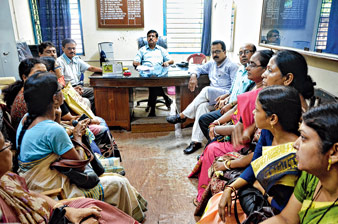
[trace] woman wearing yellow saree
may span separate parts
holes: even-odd
[[[321,106],[310,110],[303,115],[303,121],[300,127],[300,136],[294,144],[297,151],[298,169],[304,171],[298,181],[293,194],[284,210],[278,215],[265,221],[264,224],[273,223],[300,223],[304,224],[327,223],[338,223],[338,168],[338,103]]]

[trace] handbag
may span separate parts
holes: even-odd
[[[62,208],[57,208],[53,209],[53,211],[49,220],[48,224],[66,224],[70,223],[68,219],[67,219],[65,215],[66,211],[64,208],[65,207],[60,207]]]
[[[55,169],[69,178],[70,182],[81,188],[90,189],[96,186],[100,181],[99,176],[105,172],[104,168],[100,162],[86,146],[74,140],[72,140],[74,144],[80,145],[83,149],[88,158],[87,160],[78,160],[62,159],[62,158],[57,161],[53,162],[50,167]],[[84,169],[83,173],[77,169]],[[92,167],[87,164],[91,163]]]
[[[237,194],[239,198],[240,204],[244,212],[248,215],[249,215],[255,211],[259,211],[260,210],[264,207],[269,207],[270,205],[269,203],[264,197],[260,191],[252,186],[247,186],[245,187],[240,189]]]

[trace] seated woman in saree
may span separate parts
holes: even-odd
[[[92,119],[90,119],[89,129],[95,135],[94,141],[97,147],[93,146],[92,148],[101,148],[99,154],[103,154],[103,156],[108,157],[114,156],[118,157],[118,155],[114,155],[114,151],[118,152],[118,148],[114,138],[111,134],[108,126],[103,118],[97,116],[90,110],[91,106],[90,101],[86,98],[82,97],[71,85],[67,86],[67,90],[68,95],[71,94],[73,99],[77,99],[79,100],[78,104],[81,105],[84,101],[84,110],[88,111],[88,115],[90,115]],[[78,120],[82,113],[74,115],[71,114],[69,106],[65,102],[60,106],[61,110],[61,115],[60,119],[62,120],[62,124],[68,125],[66,129],[72,129],[72,120]],[[58,81],[61,85],[65,87],[65,82],[61,70],[55,67],[56,60],[52,57],[40,57],[45,63],[47,67],[47,71],[53,73],[58,77]],[[73,93],[68,93],[71,91]]]
[[[307,63],[304,57],[299,53],[295,51],[289,50],[283,50],[278,52],[273,56],[269,62],[267,70],[262,74],[263,82],[263,86],[279,85],[290,86],[294,87],[298,91],[301,98],[302,108],[303,113],[308,110],[308,106],[305,100],[311,98],[314,94],[314,87],[315,83],[311,80],[313,79],[308,75],[308,68]],[[232,141],[234,145],[242,144],[243,140],[247,139],[243,130],[243,122],[238,122],[235,126],[232,135]]]
[[[19,123],[22,118],[27,112],[27,107],[23,95],[23,87],[24,83],[28,78],[30,76],[37,72],[47,72],[46,65],[41,59],[35,58],[28,58],[20,62],[19,67],[19,75],[21,80],[19,80],[14,83],[7,88],[3,90],[4,96],[4,101],[6,102],[7,106],[10,111],[11,118],[11,122],[14,128],[16,129]]]
[[[326,223],[338,223],[338,159],[338,103],[324,105],[311,109],[303,115],[303,121],[300,127],[300,136],[294,144],[295,149],[297,150],[296,155],[299,170],[303,171],[301,176],[298,180],[297,184],[289,201],[285,208],[280,214],[265,221],[264,224],[273,223],[299,223],[303,224]]]
[[[314,93],[313,83],[311,78],[308,74],[308,70],[306,61],[304,57],[295,51],[284,50],[279,52],[271,58],[264,73],[262,74],[263,82],[263,88],[266,86],[278,85],[291,86],[295,88],[300,94],[303,111],[306,110],[307,106],[304,99],[308,99],[312,97]],[[244,118],[240,118],[238,122],[234,125],[231,137],[232,144],[236,147],[250,140],[251,134],[248,130],[252,130],[255,124],[243,131],[243,122],[240,121]],[[224,171],[229,169],[244,168],[249,165],[254,154],[252,153],[239,159],[231,160],[227,160],[224,162],[215,162],[214,167],[216,171]],[[264,131],[265,139],[272,138],[271,132]],[[263,138],[257,143],[259,148],[267,142]],[[249,114],[251,113],[251,109],[245,107],[243,113]],[[223,123],[222,118],[213,123]],[[206,196],[202,199],[209,200]],[[213,153],[212,149],[207,152]],[[216,125],[216,131],[219,129]],[[216,141],[214,145],[218,144]],[[237,129],[241,126],[240,130]]]
[[[74,147],[64,128],[54,121],[55,117],[55,111],[63,102],[63,97],[60,86],[55,75],[49,73],[33,74],[25,83],[24,88],[24,96],[28,109],[28,113],[22,120],[19,125],[17,132],[17,137],[19,168],[18,174],[26,179],[28,189],[40,192],[62,187],[67,198],[83,196],[101,200],[113,205],[130,215],[138,221],[144,220],[144,213],[147,203],[142,197],[130,184],[126,178],[114,173],[105,173],[99,177],[101,181],[93,188],[88,190],[82,189],[71,183],[68,177],[55,170],[50,168],[50,164],[59,159],[59,158],[77,160],[83,159],[78,152],[83,149],[79,146]],[[86,125],[80,122],[76,127],[77,132],[73,136],[74,140],[81,143],[83,131]]]
[[[262,85],[262,80],[261,76],[265,70],[268,63],[273,54],[270,50],[256,51],[251,58],[247,67],[248,74],[248,78],[256,83],[255,89],[254,90],[237,96],[238,106],[235,107],[222,116],[227,118],[227,122],[231,121],[233,123],[222,126],[217,126],[217,132],[215,126],[210,127],[210,139],[213,139],[219,135],[224,136],[228,136],[232,134],[233,124],[237,123],[241,116],[246,127],[249,127],[254,121],[252,112],[255,107],[255,102],[257,95],[261,89]],[[198,175],[199,182],[198,185],[198,194],[194,204],[200,202],[202,195],[211,179],[208,176],[208,170],[213,163],[214,159],[227,153],[237,151],[246,146],[244,144],[234,147],[229,140],[225,141],[223,136],[221,140],[215,140],[209,144],[208,144],[192,172],[188,177],[192,177]]]
[[[11,142],[6,142],[1,132],[0,133],[0,156],[3,160],[0,164],[0,223],[48,223],[52,215],[53,209],[67,205],[65,215],[71,223],[104,223],[129,224],[138,223],[134,219],[113,206],[101,201],[87,198],[76,199],[63,202],[58,202],[44,195],[33,191],[29,191],[26,186],[25,179],[14,173],[10,172],[12,165]],[[89,217],[86,221],[82,219]]]
[[[298,91],[291,87],[281,86],[271,86],[265,88],[260,92],[256,101],[256,108],[254,113],[256,126],[262,130],[260,141],[257,146],[265,145],[265,147],[256,147],[253,160],[248,168],[233,182],[225,187],[224,191],[213,196],[209,201],[208,208],[199,223],[205,223],[205,220],[209,219],[212,213],[214,220],[225,221],[226,208],[229,216],[232,202],[231,194],[239,189],[252,185],[260,191],[261,196],[266,195],[271,207],[279,211],[283,209],[292,193],[294,187],[299,174],[295,160],[295,151],[292,145],[294,141],[298,138],[298,125],[301,115],[301,103]],[[272,139],[266,139],[266,133],[269,130],[272,134]],[[279,163],[286,164],[285,166],[278,166]],[[269,142],[263,144],[263,140]],[[245,213],[246,208],[242,207]]]

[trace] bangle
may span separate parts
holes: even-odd
[[[209,129],[216,126],[215,124],[211,123],[208,127]]]
[[[227,165],[230,171],[231,167],[230,168],[231,165],[231,160],[227,160]]]
[[[224,187],[227,188],[231,189],[232,192],[236,192],[236,190],[233,186],[227,185]]]
[[[53,69],[55,70],[61,68],[61,66],[58,66]]]
[[[53,207],[53,210],[62,206],[64,206],[64,204],[60,202],[56,203]]]
[[[214,127],[213,131],[215,136],[219,136],[218,132],[217,134],[216,131],[216,127]]]
[[[230,170],[230,169],[227,164],[228,161],[224,161],[223,163],[225,168],[228,170]]]

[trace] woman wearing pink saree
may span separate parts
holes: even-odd
[[[248,78],[256,83],[255,89],[249,92],[237,96],[237,105],[222,116],[223,123],[229,122],[231,123],[220,126],[210,126],[210,138],[213,139],[219,135],[226,136],[230,136],[235,125],[241,118],[245,129],[251,127],[254,122],[254,118],[252,112],[255,108],[255,102],[258,94],[262,86],[262,78],[261,76],[265,70],[269,60],[272,56],[273,52],[269,50],[265,50],[261,51],[257,51],[251,58],[246,69],[248,72]],[[198,187],[198,194],[194,203],[199,202],[205,189],[210,181],[208,174],[208,170],[213,163],[215,158],[223,155],[229,152],[236,152],[247,145],[239,145],[235,147],[232,145],[231,141],[214,141],[208,144],[195,167],[192,172],[188,177],[193,177],[197,175],[199,180]]]

